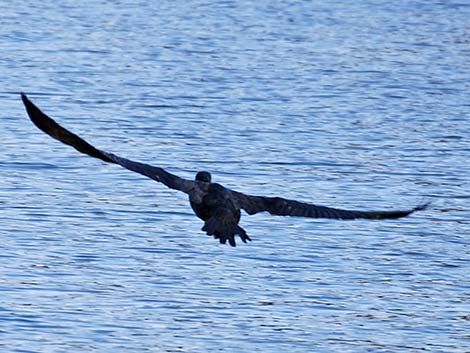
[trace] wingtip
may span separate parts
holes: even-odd
[[[34,122],[35,119],[33,118],[34,116],[35,110],[37,110],[37,108],[29,99],[25,93],[21,92],[20,91],[21,98],[27,113],[31,120]]]
[[[33,106],[33,104],[29,99],[27,95],[23,92],[20,92],[21,98],[23,103],[26,108]]]
[[[420,204],[413,209],[413,212],[417,211],[421,211],[425,210],[432,204],[431,201],[426,201],[428,202],[424,202]]]

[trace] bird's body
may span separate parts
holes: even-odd
[[[241,208],[250,215],[260,212],[268,212],[273,215],[317,218],[350,219],[362,218],[371,219],[379,219],[400,218],[408,215],[416,211],[426,209],[427,203],[408,210],[396,211],[370,211],[348,210],[322,206],[276,197],[253,196],[234,191],[212,181],[210,173],[205,171],[198,172],[194,181],[181,178],[168,172],[162,168],[136,162],[96,148],[78,136],[62,127],[36,107],[23,93],[22,99],[29,117],[37,127],[47,134],[63,143],[71,146],[80,152],[109,163],[113,163],[162,183],[168,187],[188,194],[191,207],[197,216],[204,221],[203,231],[224,243],[228,241],[230,245],[236,246],[235,238],[237,234],[243,242],[251,240],[243,228],[238,225],[241,217]]]
[[[207,192],[202,198],[201,202],[195,202],[190,199],[190,204],[196,215],[201,219],[205,221],[214,216],[217,212],[221,214],[234,219],[238,223],[240,216],[240,210],[234,205],[229,191],[217,183],[209,183]]]
[[[203,197],[201,202],[197,203],[190,200],[191,206],[197,216],[205,222],[203,229],[208,235],[212,235],[223,243],[228,240],[231,245],[235,246],[234,236],[238,234],[243,241],[251,240],[243,229],[238,226],[241,216],[240,208],[235,203],[230,191],[219,184],[215,183],[210,183],[207,192]]]

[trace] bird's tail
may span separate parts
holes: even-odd
[[[227,222],[224,218],[220,217],[214,217],[214,216],[206,220],[202,230],[206,232],[207,235],[212,235],[215,239],[219,239],[220,243],[224,244],[228,241],[231,246],[236,247],[235,235],[238,235],[245,244],[247,240],[251,241],[245,230],[232,221],[233,222]]]

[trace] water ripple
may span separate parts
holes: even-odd
[[[117,4],[93,0],[88,2],[10,2],[2,4],[1,48],[2,108],[0,171],[0,347],[9,352],[364,352],[466,352],[469,338],[470,259],[468,206],[470,141],[468,38],[470,7],[459,1],[368,2],[178,2],[121,1]],[[193,216],[186,197],[143,177],[80,155],[40,133],[26,118],[17,92],[26,91],[45,111],[101,148],[156,165],[189,179],[199,170],[211,170],[218,182],[250,194],[278,195],[332,206],[352,208],[404,208],[432,199],[431,209],[405,219],[385,222],[312,220],[274,217],[264,214],[241,218],[253,241],[234,249],[219,245],[200,231],[202,223]]]

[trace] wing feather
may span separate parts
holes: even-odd
[[[196,187],[196,182],[181,178],[166,171],[162,168],[153,166],[146,164],[133,161],[98,149],[93,146],[75,134],[62,127],[56,122],[45,114],[36,106],[30,101],[26,95],[22,93],[21,96],[27,112],[32,122],[41,130],[50,136],[63,143],[71,146],[81,153],[86,154],[92,157],[97,158],[109,163],[115,163],[127,169],[145,176],[162,183],[170,188],[182,191],[186,193],[191,193]]]
[[[420,205],[414,208],[406,210],[378,211],[348,210],[316,205],[278,197],[266,197],[249,195],[234,191],[231,192],[239,207],[251,215],[261,212],[268,212],[272,215],[317,218],[344,219],[355,219],[359,218],[374,219],[380,219],[399,218],[404,217],[416,211],[423,210],[429,205],[428,203]]]

